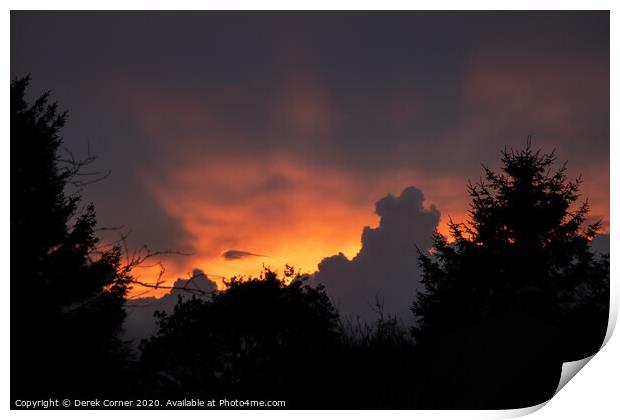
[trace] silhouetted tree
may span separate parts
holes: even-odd
[[[340,332],[336,313],[323,288],[307,286],[301,276],[291,278],[292,272],[282,278],[268,268],[261,277],[247,280],[233,279],[227,284],[228,288],[206,299],[194,297],[188,300],[180,300],[172,314],[158,313],[159,330],[156,335],[142,343],[142,360],[145,371],[144,386],[156,395],[160,393],[169,396],[208,395],[233,398],[286,399],[289,405],[323,397],[328,398],[326,391],[331,388],[328,373],[333,372],[333,366],[325,366],[332,359]]]
[[[421,253],[419,257],[425,290],[419,293],[412,309],[419,321],[413,332],[418,344],[428,351],[428,361],[433,366],[429,372],[429,392],[439,394],[438,406],[451,401],[454,407],[505,408],[534,404],[551,397],[557,384],[561,362],[586,357],[601,347],[607,325],[609,268],[607,257],[597,258],[589,246],[600,227],[601,222],[585,225],[588,208],[587,201],[573,208],[577,200],[581,179],[568,179],[565,165],[552,172],[555,155],[533,150],[528,139],[527,147],[520,151],[504,151],[502,155],[502,173],[497,173],[484,166],[484,175],[478,183],[468,185],[472,201],[469,220],[463,224],[450,222],[451,242],[439,233],[435,234],[432,255]],[[450,391],[464,398],[449,398]]]
[[[82,162],[78,162],[70,155],[61,157],[62,139],[60,133],[68,114],[58,112],[57,104],[49,102],[49,95],[45,94],[29,104],[26,98],[29,77],[11,81],[11,180],[10,203],[11,255],[11,391],[15,397],[69,397],[79,395],[89,396],[121,388],[119,377],[126,349],[118,336],[124,316],[123,304],[130,279],[126,271],[121,269],[121,255],[118,247],[106,250],[99,249],[95,229],[96,222],[94,206],[90,204],[80,211],[79,187],[85,185],[81,175]],[[73,194],[68,190],[75,186]]]

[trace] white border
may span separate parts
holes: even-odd
[[[326,10],[355,9],[386,10],[391,9],[442,10],[463,10],[465,5],[470,10],[593,10],[611,10],[611,75],[618,74],[618,29],[620,22],[616,15],[613,1],[555,1],[529,0],[496,2],[490,1],[470,1],[414,2],[386,0],[380,2],[367,0],[347,1],[322,0],[289,2],[268,0],[257,1],[239,0],[224,2],[178,0],[174,2],[157,0],[147,1],[112,0],[104,2],[92,2],[87,5],[82,2],[61,0],[52,4],[48,1],[10,1],[3,17],[4,28],[1,45],[4,71],[8,74],[2,87],[3,97],[0,114],[4,133],[0,158],[0,183],[5,199],[0,206],[1,218],[4,222],[0,228],[0,257],[4,283],[8,288],[10,240],[8,199],[10,190],[9,177],[9,116],[10,43],[10,10],[30,10],[55,8],[64,10],[79,9],[87,10],[116,9],[122,10],[139,9],[173,10],[178,9],[231,9],[322,9]],[[617,357],[620,349],[617,337],[612,337],[599,354],[542,409],[535,412],[531,418],[542,419],[616,419],[620,414],[620,404],[618,400],[618,378],[620,374],[620,364]],[[260,419],[287,419],[291,417],[314,420],[318,417],[338,417],[368,418],[380,415],[396,419],[427,418],[499,418],[527,414],[527,410],[507,411],[454,411],[450,412],[442,411],[431,412],[423,411],[372,411],[352,412],[296,411],[292,412],[278,411],[185,411],[182,415],[189,418],[230,418],[250,416]],[[142,416],[166,419],[179,414],[168,411],[113,412],[103,411],[92,411],[86,414],[89,418],[129,417]],[[615,221],[618,209],[618,199],[614,191],[618,191],[618,149],[612,140],[611,145],[611,202],[610,221]],[[77,411],[11,411],[9,416],[17,418],[30,418],[42,415],[51,418],[83,418],[85,413]],[[9,358],[8,339],[0,349],[2,357],[2,404],[5,410],[9,410]],[[612,75],[611,82],[611,124],[610,139],[616,139],[618,134],[617,113],[618,84]],[[612,260],[611,268],[612,288],[612,313],[616,318],[618,307],[617,264]],[[3,337],[9,338],[9,292],[4,292],[1,321]],[[611,228],[611,254],[618,248],[618,237]]]

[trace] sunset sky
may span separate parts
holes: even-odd
[[[461,222],[468,211],[467,181],[479,179],[482,162],[496,169],[503,146],[521,148],[532,134],[534,147],[556,152],[560,163],[567,161],[570,176],[583,175],[583,197],[590,200],[593,219],[603,219],[605,232],[609,229],[609,12],[390,12],[164,12],[12,12],[11,17],[11,77],[32,74],[31,93],[48,91],[70,115],[64,133],[65,145],[78,156],[97,155],[93,170],[112,172],[106,180],[87,187],[83,196],[95,204],[100,226],[123,226],[130,234],[128,243],[132,249],[146,243],[153,250],[178,250],[192,255],[164,257],[166,276],[171,282],[199,267],[212,279],[237,274],[257,274],[263,263],[279,269],[286,263],[312,273],[323,259],[341,252],[350,259],[360,251],[362,229],[379,225],[374,203],[391,194],[396,201],[406,187],[413,186],[425,196],[421,213],[439,211],[439,229],[444,232],[448,217]]]

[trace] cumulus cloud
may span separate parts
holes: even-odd
[[[225,251],[222,255],[223,258],[227,260],[237,260],[252,257],[265,257],[265,255],[257,254],[250,252],[240,250],[236,250],[232,249],[232,250]]]
[[[124,335],[126,339],[132,340],[134,344],[138,344],[141,339],[149,337],[156,332],[157,328],[154,316],[154,311],[163,311],[170,313],[173,311],[179,297],[189,298],[193,295],[198,296],[207,296],[217,289],[215,282],[209,279],[207,275],[201,269],[195,268],[189,278],[180,278],[175,281],[173,289],[167,294],[159,298],[149,297],[130,300],[124,305],[127,313],[124,325]]]
[[[353,319],[358,316],[364,320],[371,320],[377,317],[375,302],[382,304],[384,315],[393,315],[409,323],[413,318],[409,309],[415,297],[415,292],[420,286],[420,275],[417,256],[417,248],[424,251],[430,249],[432,242],[432,234],[440,219],[440,213],[434,205],[424,207],[424,196],[422,191],[414,187],[408,187],[398,196],[388,195],[376,202],[375,211],[380,218],[379,226],[373,228],[366,226],[363,230],[361,239],[362,247],[358,254],[350,260],[342,253],[323,259],[319,265],[319,269],[313,276],[312,282],[323,284],[342,316]]]

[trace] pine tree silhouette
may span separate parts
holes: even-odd
[[[102,395],[101,392],[122,392],[120,376],[127,349],[118,336],[124,317],[123,304],[130,279],[120,267],[120,248],[100,251],[95,233],[96,218],[93,204],[80,211],[79,190],[70,193],[68,186],[79,185],[81,163],[61,156],[62,140],[60,132],[68,114],[58,112],[57,104],[49,102],[49,94],[43,95],[30,104],[26,100],[29,77],[11,81],[11,214],[10,218],[11,240],[11,391],[14,398],[41,398]]]
[[[420,348],[425,349],[434,367],[425,373],[430,378],[428,394],[437,394],[436,404],[474,408],[512,408],[539,403],[551,397],[556,387],[562,362],[586,357],[600,349],[607,326],[609,295],[609,257],[596,257],[589,247],[600,227],[600,222],[585,225],[588,208],[587,201],[576,206],[581,179],[568,180],[566,164],[552,172],[555,156],[532,150],[530,139],[522,151],[505,150],[502,155],[502,170],[499,174],[484,166],[484,175],[478,183],[468,185],[472,201],[469,220],[463,224],[450,222],[451,242],[436,232],[432,255],[419,254],[425,290],[419,293],[412,309],[419,321],[412,331]]]

